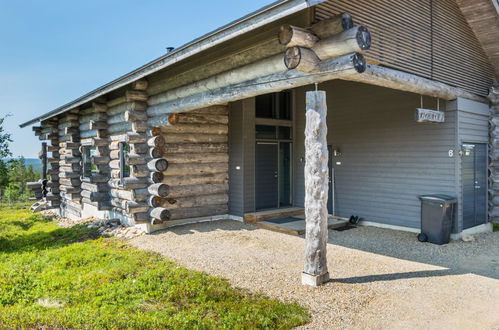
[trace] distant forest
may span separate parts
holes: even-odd
[[[25,166],[27,167],[31,165],[33,168],[34,172],[39,173],[41,174],[42,168],[42,164],[40,159],[34,158],[25,158]],[[19,159],[17,158],[5,158],[2,160],[7,161],[14,159]]]

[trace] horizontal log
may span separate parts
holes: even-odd
[[[124,114],[124,120],[129,122],[142,121],[146,121],[148,118],[147,113],[143,111],[126,111]]]
[[[92,164],[97,165],[105,165],[109,164],[110,160],[110,157],[108,156],[94,156],[90,159],[92,159]]]
[[[130,145],[130,152],[136,154],[146,154],[149,152],[149,148],[147,144],[145,143],[136,143]]]
[[[352,17],[349,13],[343,13],[332,17],[318,22],[314,24],[310,27],[310,31],[314,33],[314,34],[321,39],[325,39],[338,34],[342,32],[350,29],[354,27],[354,23]]]
[[[278,57],[281,68],[274,73],[260,72],[257,76],[253,78],[249,75],[244,74],[246,81],[235,84],[221,83],[221,87],[207,91],[197,91],[197,93],[186,96],[180,98],[176,97],[163,103],[153,106],[148,109],[148,114],[150,117],[148,121],[151,126],[163,126],[164,123],[168,124],[168,120],[165,115],[179,112],[183,112],[223,103],[231,102],[256,96],[265,93],[270,93],[321,82],[328,81],[334,79],[339,79],[365,70],[365,60],[361,54],[349,54],[321,62],[316,71],[309,73],[294,70],[290,71],[285,66],[282,55]]]
[[[229,157],[228,153],[163,153],[163,157],[168,160],[169,164],[178,163],[221,163],[229,161]]]
[[[157,158],[159,159],[154,159],[148,162],[147,165],[150,171],[161,172],[163,172],[167,170],[169,165],[168,164],[167,160],[166,160],[162,158]]]
[[[130,201],[126,201],[125,204],[125,211],[130,214],[140,213],[144,212],[148,212],[148,211],[150,207],[145,203],[141,203]]]
[[[166,198],[159,201],[153,201],[160,204],[155,206],[162,207],[166,208],[170,211],[174,209],[183,208],[200,207],[205,206],[227,204],[229,199],[228,194],[224,193],[223,194],[205,195],[199,196],[195,196],[180,198]]]
[[[229,114],[229,110],[227,105],[216,105],[207,107],[196,109],[189,112],[191,113],[205,114],[218,115],[227,115]]]
[[[169,155],[175,153],[224,153],[228,153],[228,143],[184,143],[180,144],[172,143],[170,144],[165,144],[163,147],[163,151],[165,155]]]
[[[130,154],[126,155],[126,161],[128,165],[143,165],[147,163],[147,162],[146,158],[142,155],[136,154]]]
[[[170,215],[170,219],[168,220],[173,220],[195,218],[202,217],[219,215],[223,215],[228,213],[228,204],[222,204],[220,205],[212,205],[199,207],[185,208],[174,209],[169,211]]]
[[[129,102],[139,101],[143,102],[147,101],[148,97],[147,93],[143,91],[135,90],[129,90],[125,92],[126,101]]]
[[[167,170],[162,173],[166,176],[189,175],[207,174],[220,173],[228,173],[228,162],[224,162],[222,163],[170,163]]]
[[[352,74],[346,75],[341,79],[359,82],[383,87],[425,95],[446,100],[453,100],[460,97],[484,103],[487,99],[459,88],[411,74],[375,65],[368,64],[364,73],[360,75]]]
[[[187,112],[185,113],[176,113],[172,114],[168,117],[168,121],[171,125],[184,124],[219,124],[228,125],[228,115],[215,115],[207,114],[191,113]]]
[[[208,134],[195,134],[191,133],[189,134],[171,134],[164,136],[166,144],[171,143],[228,143],[228,135]]]
[[[148,211],[143,213],[137,213],[132,215],[132,217],[134,221],[136,224],[147,223],[151,223],[151,218]]]
[[[79,127],[66,127],[64,130],[64,134],[69,135],[73,135],[80,134],[80,130]]]
[[[60,144],[60,148],[65,149],[71,149],[78,150],[80,147],[80,143],[74,142],[63,142],[61,143]]]
[[[104,103],[94,102],[92,104],[93,111],[98,112],[106,112],[108,109],[109,108],[107,104]]]
[[[132,130],[135,132],[142,133],[146,132],[149,127],[147,121],[136,121],[132,122]]]
[[[161,221],[166,221],[170,220],[170,213],[167,209],[161,208],[154,208],[150,210],[150,216]]]
[[[321,61],[356,52],[362,52],[368,50],[371,45],[371,35],[368,29],[361,25],[347,30],[331,37],[318,41],[311,49]]]
[[[69,186],[75,187],[79,187],[81,184],[81,180],[78,178],[64,179],[66,178],[60,178],[59,182],[61,186],[66,186],[71,187]]]
[[[100,174],[93,173],[91,177],[83,179],[89,183],[107,183],[108,179],[109,181],[109,177],[108,175]]]
[[[145,134],[137,133],[127,133],[126,138],[126,142],[131,144],[134,143],[146,143],[147,139],[147,137]]]
[[[82,190],[81,193],[80,193],[83,198],[86,198],[93,202],[96,202],[109,200],[110,197],[109,193],[105,192],[91,192],[86,190]]]
[[[163,178],[162,182],[168,185],[173,186],[201,185],[206,184],[219,184],[228,182],[228,173],[217,173],[215,174],[192,175],[176,176],[168,176]]]
[[[138,80],[133,82],[132,85],[132,89],[134,90],[138,90],[143,91],[147,89],[148,85],[148,81],[145,79],[140,79]]]
[[[182,133],[220,134],[224,135],[228,134],[228,124],[175,124],[173,125],[165,126],[161,126],[159,129],[161,130],[161,134]]]
[[[27,188],[32,189],[41,189],[42,187],[42,183],[40,182],[27,182],[26,184]]]
[[[111,189],[110,188],[107,183],[91,183],[85,182],[83,181],[81,185],[81,189],[86,190],[92,192],[107,192]]]
[[[103,130],[108,128],[109,126],[107,122],[105,121],[93,121],[93,120],[89,122],[90,131],[91,130]]]
[[[161,183],[156,183],[158,184],[153,184],[148,186],[148,190],[149,194],[163,198],[169,195],[170,191],[170,187],[168,185]]]
[[[60,176],[61,180],[63,178],[80,178],[81,174],[82,173],[76,172],[60,172],[59,176]]]
[[[281,25],[280,31],[278,35],[278,39],[281,45],[288,47],[293,47],[298,46],[302,47],[311,48],[319,41],[319,38],[312,32],[306,29],[301,28],[291,25]]]
[[[110,196],[116,199],[119,199],[131,201],[143,201],[147,198],[148,194],[147,189],[129,190],[116,189],[112,189],[111,191],[110,189]]]
[[[169,194],[166,196],[159,196],[162,197],[166,197],[176,199],[176,198],[196,196],[205,195],[224,194],[228,194],[228,184],[202,184],[200,185],[176,186],[169,186]]]
[[[131,168],[131,176],[139,178],[142,178],[149,177],[150,172],[148,167],[146,166],[148,165],[132,165]]]
[[[109,180],[109,184],[111,188],[126,189],[142,189],[147,187],[148,183],[147,179],[130,177],[128,178],[124,178],[123,180],[117,179],[113,179]]]

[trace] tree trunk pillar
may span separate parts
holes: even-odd
[[[304,271],[302,274],[302,284],[306,285],[317,286],[329,281],[329,275],[327,267],[327,253],[328,229],[327,225],[328,217],[327,205],[328,193],[328,160],[327,137],[327,129],[326,118],[327,114],[326,95],[326,91],[312,91],[306,93],[306,116],[305,139],[305,205],[306,227],[306,255]]]

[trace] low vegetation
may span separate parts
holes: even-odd
[[[124,242],[111,238],[99,238],[94,230],[83,226],[60,228],[50,218],[31,214],[24,208],[2,206],[0,210],[0,328],[36,328],[40,327],[59,328],[282,328],[290,328],[308,322],[308,314],[302,307],[292,303],[284,303],[232,287],[225,280],[186,269],[155,254],[128,247]]]

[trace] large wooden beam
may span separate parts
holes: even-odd
[[[304,271],[302,274],[302,283],[306,285],[317,286],[329,281],[329,275],[327,265],[328,217],[327,205],[328,193],[328,163],[327,130],[326,118],[327,114],[326,95],[325,91],[312,91],[306,93],[306,116],[305,139],[305,206],[306,228],[306,257]]]
[[[283,90],[344,77],[354,73],[363,72],[365,68],[365,60],[361,54],[354,53],[323,61],[319,64],[316,71],[309,73],[297,71],[289,71],[285,66],[281,54],[280,59],[284,68],[280,73],[269,75],[234,85],[227,86],[206,92],[199,93],[182,98],[177,99],[153,106],[149,107],[147,111],[150,117],[149,122],[150,126],[164,126],[169,124],[168,117],[163,115],[178,112],[182,112],[209,106],[231,102],[255,96],[264,93],[277,92]]]
[[[340,79],[359,82],[389,88],[430,96],[440,98],[446,100],[452,100],[460,97],[484,103],[487,102],[485,98],[456,87],[407,73],[375,65],[368,64],[364,74],[356,74],[346,75]]]

